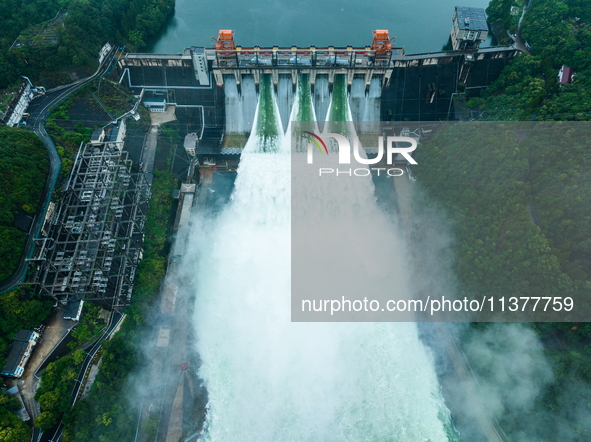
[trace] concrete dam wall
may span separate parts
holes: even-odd
[[[160,54],[128,54],[119,60],[114,74],[119,82],[127,86],[138,96],[144,89],[144,97],[164,98],[167,104],[176,106],[176,115],[199,115],[204,126],[222,128],[227,133],[249,133],[252,127],[260,78],[264,73],[272,76],[281,118],[285,131],[293,103],[297,75],[301,73],[309,74],[316,117],[320,122],[325,118],[335,75],[346,75],[352,118],[358,121],[429,121],[470,119],[470,112],[463,103],[471,97],[477,96],[498,77],[501,71],[519,51],[513,45],[469,50],[409,55],[398,49],[393,49],[385,56],[368,49],[340,48],[317,49],[311,52],[309,48],[255,48],[251,53],[244,48],[219,50],[192,47],[177,55]]]

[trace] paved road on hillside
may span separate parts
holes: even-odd
[[[43,142],[48,152],[50,163],[49,172],[35,218],[30,229],[26,244],[17,270],[12,276],[0,284],[0,293],[14,289],[24,279],[28,266],[27,258],[31,258],[34,248],[34,238],[38,237],[61,168],[61,162],[55,146],[45,129],[45,122],[51,108],[63,101],[71,94],[93,80],[103,75],[108,71],[115,59],[119,49],[114,47],[105,58],[95,73],[91,76],[58,90],[50,91],[45,94],[34,99],[29,106],[28,111],[30,115],[28,119],[28,126]]]
[[[114,332],[121,324],[125,316],[122,312],[113,311],[110,318],[108,327],[103,334],[91,348],[86,351],[86,356],[81,369],[76,380],[76,385],[72,394],[72,406],[79,400],[79,394],[86,384],[89,367],[97,353],[103,344],[104,340],[109,339]],[[57,426],[42,433],[36,428],[35,428],[30,442],[56,442],[61,438],[64,428],[63,422],[61,421]]]

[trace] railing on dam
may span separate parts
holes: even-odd
[[[396,48],[386,52],[373,50],[368,46],[364,48],[356,48],[349,46],[344,48],[326,47],[317,47],[313,46],[304,48],[300,47],[281,48],[277,47],[259,47],[259,46],[244,48],[238,46],[235,50],[208,50],[209,54],[213,53],[213,69],[221,69],[225,70],[240,69],[274,68],[283,69],[341,69],[345,68],[352,69],[364,69],[387,68],[391,66],[393,57],[405,55],[403,48]]]
[[[430,53],[407,55],[402,48],[393,48],[387,51],[373,49],[369,45],[363,48],[345,47],[292,47],[288,48],[255,46],[247,48],[237,46],[232,49],[205,49],[205,55],[210,63],[217,85],[222,86],[224,82],[224,75],[234,75],[237,85],[241,83],[243,75],[253,75],[257,85],[261,74],[272,74],[274,85],[278,82],[279,75],[290,75],[295,85],[297,72],[310,74],[310,82],[314,85],[317,75],[327,75],[331,84],[335,74],[346,74],[349,86],[355,76],[364,76],[367,88],[375,75],[381,77],[383,85],[387,86],[395,70],[430,65],[442,65],[456,62],[459,66],[459,75],[461,81],[465,82],[473,64],[492,59],[511,59],[520,51],[513,46],[504,46],[456,51],[446,51]]]

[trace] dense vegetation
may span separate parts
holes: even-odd
[[[43,373],[39,386],[35,394],[35,398],[39,403],[41,408],[41,412],[35,421],[35,426],[44,431],[53,427],[58,424],[62,415],[70,408],[72,401],[72,391],[75,386],[76,380],[80,366],[84,360],[86,353],[82,350],[78,350],[69,355],[59,359],[55,362],[49,364]]]
[[[565,296],[572,296],[578,285],[564,273],[561,264],[568,265],[568,260],[552,247],[550,239],[530,220],[527,205],[531,200],[531,186],[526,179],[529,170],[528,153],[528,141],[515,141],[512,126],[497,123],[478,123],[453,126],[425,149],[419,172],[420,180],[430,189],[430,193],[443,203],[458,225],[456,235],[458,239],[456,273],[462,283],[462,296],[489,296],[503,294],[507,296],[553,296],[558,289]],[[556,149],[554,144],[540,146],[539,154],[551,161],[564,152]],[[552,180],[557,187],[564,190],[563,183]],[[575,210],[582,211],[584,206],[577,205]],[[541,177],[548,178],[543,172]]]
[[[66,427],[64,440],[71,441],[109,442],[115,440],[133,440],[137,418],[135,413],[130,412],[130,405],[123,395],[125,390],[127,377],[143,362],[137,347],[126,339],[126,325],[112,340],[103,342],[100,370],[88,396],[76,404],[64,419]]]
[[[105,321],[100,319],[101,314],[103,310],[101,306],[89,302],[85,302],[83,308],[80,321],[72,331],[71,335],[74,339],[68,344],[68,347],[73,350],[80,346],[92,341],[96,339],[106,327]]]
[[[35,215],[48,170],[48,161],[47,154],[41,141],[31,132],[21,129],[0,128],[0,263],[0,281],[9,277],[16,270],[26,239],[26,233],[16,228],[14,224],[15,217],[20,211],[28,215]]]
[[[132,440],[135,433],[138,419],[137,410],[126,396],[129,376],[139,369],[146,362],[139,349],[144,333],[148,309],[152,307],[157,297],[160,284],[164,276],[166,267],[166,258],[165,247],[167,239],[170,214],[173,202],[172,191],[177,188],[177,181],[166,172],[155,171],[152,193],[146,226],[146,241],[144,247],[144,259],[139,263],[132,303],[121,329],[112,340],[104,343],[99,373],[87,397],[80,401],[66,417],[65,441],[74,442],[109,442],[113,440]]]
[[[459,180],[455,185],[462,186],[464,196],[476,186],[485,187],[487,199],[496,193],[498,201],[494,207],[504,213],[515,204],[532,204],[541,228],[530,227],[554,257],[552,267],[561,273],[573,283],[568,286],[589,290],[591,274],[591,247],[586,234],[590,228],[590,219],[586,209],[591,203],[591,177],[589,173],[590,160],[588,142],[580,137],[573,138],[572,126],[545,123],[532,131],[525,140],[501,140],[503,148],[490,146],[490,142],[464,150],[450,142],[446,149],[461,150],[462,158],[470,158],[470,165],[479,164],[479,159],[487,158],[486,167],[467,170],[460,176],[451,173],[450,178]],[[484,92],[482,99],[471,102],[483,107],[488,120],[590,121],[591,116],[591,10],[586,0],[544,0],[531,3],[524,18],[522,36],[532,44],[533,55],[523,54],[504,70],[498,80]],[[572,84],[559,86],[557,79],[559,69],[565,64],[571,66],[576,73]],[[451,204],[472,204],[475,209],[484,205],[483,201],[458,199],[458,195],[439,195]],[[506,10],[511,3],[503,0],[492,0],[488,10]],[[481,222],[480,215],[461,223],[472,233],[477,230],[466,222]],[[500,219],[500,215],[494,219],[487,229],[496,228]],[[523,229],[515,236],[526,241],[528,236]],[[577,133],[584,133],[587,127],[579,124]],[[519,198],[514,202],[508,196],[519,193]],[[511,194],[503,193],[502,188],[515,189]],[[487,170],[495,180],[487,183]],[[426,177],[431,187],[435,187],[433,179]],[[519,216],[503,217],[514,222]],[[527,222],[520,207],[521,220]],[[565,287],[553,283],[551,287]],[[494,212],[491,208],[482,213]]]
[[[531,1],[524,18],[522,36],[532,47],[532,54],[519,55],[483,94],[468,101],[469,106],[481,108],[487,120],[536,120],[545,122],[510,126],[506,123],[492,122],[453,125],[418,152],[418,177],[432,197],[441,203],[454,223],[456,262],[454,268],[463,295],[530,296],[561,296],[578,295],[588,299],[591,289],[591,244],[589,240],[591,196],[591,145],[586,136],[587,123],[555,123],[554,120],[586,121],[591,120],[591,9],[588,0],[540,0]],[[591,428],[576,410],[588,409],[591,398],[591,323],[536,323],[528,325],[540,338],[552,370],[552,379],[546,384],[540,380],[540,393],[531,407],[530,416],[507,409],[499,418],[500,426],[516,441],[526,434],[533,440],[588,441]],[[488,9],[490,20],[509,20],[509,9],[516,2],[504,0],[492,0]],[[564,63],[576,71],[573,84],[558,86],[558,72]],[[464,338],[469,340],[474,331],[493,330],[495,325],[473,324]],[[477,376],[490,376],[488,367],[477,367]]]
[[[0,390],[0,442],[28,442],[31,437],[31,431],[27,424],[18,418],[15,412],[21,408],[20,402],[11,396],[5,391]]]
[[[62,162],[60,173],[60,183],[69,175],[81,143],[90,141],[90,137],[94,129],[99,129],[132,109],[136,101],[135,97],[127,90],[121,86],[108,80],[93,81],[83,87],[52,111],[47,120],[46,125],[47,132],[52,138]],[[138,112],[142,118],[138,121],[131,119],[126,120],[127,128],[148,129],[150,120],[149,113],[145,107],[139,106]]]
[[[455,273],[459,280],[461,296],[473,297],[492,296],[570,296],[588,301],[591,287],[591,243],[589,239],[591,217],[588,209],[591,205],[591,143],[581,130],[575,138],[566,123],[543,123],[554,136],[549,136],[546,130],[531,130],[526,138],[516,137],[511,125],[504,123],[484,122],[452,126],[418,152],[418,178],[431,196],[442,204],[454,224]],[[515,410],[508,410],[499,419],[502,428],[511,435],[520,434],[537,435],[540,440],[551,440],[560,425],[569,425],[573,437],[561,440],[586,441],[591,430],[577,415],[576,410],[588,408],[591,397],[591,323],[537,323],[531,325],[545,346],[545,354],[552,368],[553,380],[543,387],[535,403],[536,416],[546,413],[553,418],[539,426],[524,418],[516,419]],[[496,326],[489,324],[473,324],[471,330],[481,330]],[[476,370],[478,376],[489,377],[487,366]],[[576,308],[581,314],[588,306],[577,304]],[[534,223],[529,213],[533,209],[539,226]],[[512,365],[503,368],[510,373]],[[470,341],[471,332],[464,336]]]
[[[174,0],[95,0],[91,1],[77,0],[3,0],[0,4],[0,26],[3,32],[0,41],[0,90],[16,82],[19,75],[26,75],[34,82],[41,82],[47,86],[54,86],[71,80],[93,71],[97,65],[98,52],[104,43],[108,41],[115,44],[127,44],[130,49],[140,49],[145,46],[147,38],[158,33],[174,9]],[[53,18],[60,11],[68,11],[62,26],[55,26],[56,39],[31,38],[19,47],[10,48],[16,38],[30,26]]]
[[[488,118],[498,120],[561,120],[588,121],[591,117],[591,36],[591,20],[589,3],[583,0],[546,0],[532,2],[528,8],[523,21],[522,38],[531,45],[533,55],[521,54],[484,93]],[[572,84],[559,87],[557,80],[558,72],[564,63],[574,69],[576,75]],[[492,0],[488,10],[502,6],[506,8],[507,2],[500,0]]]
[[[84,349],[74,350],[79,346],[95,339],[106,326],[98,320],[103,307],[86,302],[83,308],[82,316],[71,334],[74,339],[67,346],[74,351],[69,355],[49,364],[41,375],[40,385],[34,398],[39,402],[42,411],[35,422],[35,426],[44,431],[55,426],[60,420],[65,412],[70,409],[72,401],[72,392],[75,386],[76,378],[86,355]]]
[[[573,137],[572,126],[545,123],[531,132],[525,140],[499,140],[504,148],[491,146],[491,142],[466,149],[449,142],[447,148],[470,159],[469,165],[480,164],[479,159],[487,158],[486,167],[467,170],[460,175],[451,173],[449,179],[459,181],[452,186],[463,186],[463,195],[469,194],[475,186],[484,186],[486,192],[477,194],[491,198],[496,194],[498,201],[494,207],[502,213],[516,204],[531,204],[535,210],[541,229],[534,226],[532,234],[543,240],[547,252],[554,256],[552,267],[572,282],[571,287],[588,290],[591,276],[591,247],[586,234],[591,227],[587,208],[591,203],[591,185],[589,148],[587,140]],[[482,99],[473,99],[471,104],[481,106],[488,120],[587,121],[591,119],[591,13],[588,0],[545,0],[531,2],[524,17],[522,35],[532,46],[533,55],[523,54],[515,59],[502,73],[499,79],[483,93]],[[425,180],[450,204],[472,204],[474,211],[485,203],[474,198],[458,199],[458,195],[442,194],[443,188],[435,189],[435,181],[426,175]],[[573,68],[576,74],[571,84],[559,86],[557,79],[559,69],[565,64]],[[487,11],[497,14],[508,9],[512,3],[504,0],[492,0]],[[483,222],[476,211],[476,217],[460,224],[472,232],[478,231],[473,227],[468,227],[467,222]],[[492,215],[493,222],[486,228],[496,228],[501,217]],[[442,162],[446,153],[432,151]],[[522,207],[518,206],[521,220],[527,222]],[[523,229],[517,236],[527,241],[528,236]],[[587,127],[579,123],[578,132],[583,134]],[[514,222],[518,219],[516,215],[504,218]],[[504,193],[503,188],[514,189],[513,193]],[[519,196],[514,202],[509,196],[514,194]],[[492,209],[483,209],[487,216]],[[452,187],[447,181],[444,188]],[[468,267],[480,264],[472,263]]]

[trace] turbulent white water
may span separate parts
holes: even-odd
[[[277,101],[281,119],[283,126],[283,130],[286,131],[290,118],[289,118],[291,109],[292,109],[294,97],[292,79],[291,75],[279,75],[277,89]]]
[[[330,97],[328,80],[327,76],[318,76],[316,80],[314,87],[314,105],[318,119],[322,124],[327,114],[328,109],[330,102]],[[323,130],[323,127],[319,127],[320,130]]]
[[[224,79],[225,108],[226,110],[225,123],[227,133],[246,133],[251,131],[251,127],[256,107],[256,89],[254,79],[249,76],[244,77],[239,91],[234,76],[226,75]]]
[[[359,122],[379,122],[381,117],[380,113],[381,105],[381,93],[382,89],[381,82],[381,78],[377,77],[373,77],[367,89],[364,78],[354,78],[352,82],[349,102],[351,111],[352,121]],[[376,124],[365,124],[357,126],[360,133],[374,133],[379,132],[379,126],[376,131]]]
[[[195,325],[198,337],[197,348],[203,361],[200,372],[209,393],[208,415],[202,441],[372,441],[437,442],[450,440],[449,419],[441,398],[430,355],[419,340],[415,323],[290,323],[291,178],[289,141],[284,136],[270,82],[263,83],[253,131],[242,156],[231,202],[210,227],[198,222],[191,240],[193,250],[186,256],[187,270],[193,275],[196,292]],[[305,104],[297,93],[292,117],[302,116],[304,104],[313,113],[312,100],[308,93]],[[359,207],[373,214],[377,211],[374,198],[364,198]],[[362,196],[373,192],[371,181],[362,180],[359,189],[353,191]],[[339,106],[332,103],[330,113]]]

